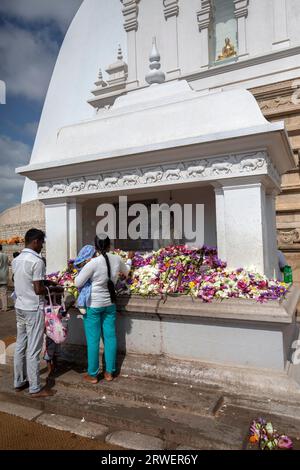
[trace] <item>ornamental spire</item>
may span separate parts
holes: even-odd
[[[160,61],[161,58],[159,52],[157,48],[156,39],[154,36],[152,44],[152,49],[149,60],[150,60],[150,66],[149,64],[150,72],[146,75],[145,79],[150,85],[155,84],[160,84],[164,82],[165,82],[165,73],[160,70],[161,66]]]

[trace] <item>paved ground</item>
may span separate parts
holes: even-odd
[[[4,339],[8,337],[15,337],[16,333],[16,326],[15,313],[13,309],[8,310],[10,311],[4,312],[0,310],[0,339]]]
[[[85,438],[78,435],[50,428],[37,423],[30,421],[4,413],[0,413],[0,450],[106,450],[121,449],[119,447],[101,442],[95,439]]]
[[[300,403],[290,400],[280,400],[270,396],[238,394],[234,395],[225,388],[200,383],[194,385],[178,380],[174,381],[158,379],[141,374],[138,376],[129,369],[122,372],[111,384],[102,380],[96,386],[84,383],[82,377],[85,369],[77,364],[60,363],[60,370],[47,385],[56,390],[56,396],[45,399],[31,399],[26,391],[18,394],[13,391],[13,376],[11,366],[0,366],[0,410],[29,420],[27,426],[28,432],[34,432],[41,425],[49,426],[54,434],[72,430],[76,435],[92,437],[91,445],[95,445],[94,439],[99,439],[111,446],[118,446],[128,449],[156,450],[161,449],[248,449],[247,440],[249,425],[254,418],[261,416],[272,421],[276,429],[282,433],[287,434],[294,440],[294,449],[300,449]],[[15,320],[13,312],[0,313],[0,339],[11,342],[15,334]],[[76,442],[75,447],[88,444],[69,436],[67,440],[70,445]],[[1,445],[19,445],[13,434]],[[60,442],[60,438],[53,437],[53,444]],[[46,384],[47,376],[45,372],[42,377]],[[46,445],[46,439],[41,445]]]

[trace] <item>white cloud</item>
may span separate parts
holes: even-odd
[[[78,9],[82,1],[83,0],[1,0],[0,5],[0,12],[9,16],[15,17],[28,23],[40,22],[44,23],[55,22],[62,31],[64,32],[70,21]]]
[[[31,137],[35,137],[36,135],[39,123],[40,122],[35,121],[34,122],[30,122],[26,123],[23,129],[25,134]]]
[[[58,44],[53,38],[53,24],[59,27],[64,34],[82,0],[0,0],[0,13],[6,14],[8,21],[4,22],[0,30],[0,78],[6,82],[7,93],[25,97],[34,100],[42,101],[46,93],[58,53]],[[22,20],[21,25],[11,22],[16,19]]]
[[[0,176],[0,213],[7,208],[20,203],[22,190],[24,182],[24,178],[15,174],[15,168],[19,166],[26,165],[29,161],[31,149],[30,147],[22,142],[13,140],[5,136],[0,136],[0,169],[1,167]]]
[[[0,31],[0,55],[2,59],[0,62],[0,76],[6,82],[7,92],[16,95],[21,95],[27,98],[37,100],[43,100],[51,77],[51,73],[56,59],[58,46],[45,32],[41,33],[35,33],[7,23]]]

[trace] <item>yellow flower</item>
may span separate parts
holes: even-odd
[[[192,282],[189,282],[189,286],[191,289],[196,286],[196,283],[194,281],[190,281]]]

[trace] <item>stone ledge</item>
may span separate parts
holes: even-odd
[[[226,299],[222,301],[214,301],[211,303],[205,303],[201,300],[184,295],[176,296],[168,296],[165,300],[158,297],[143,298],[136,295],[129,297],[119,297],[117,307],[119,312],[138,315],[148,313],[159,316],[189,318],[202,318],[230,320],[252,321],[274,323],[283,323],[288,324],[292,323],[300,296],[300,290],[297,286],[293,286],[285,299],[277,301],[270,301],[264,304],[260,304],[254,300],[234,299]]]

